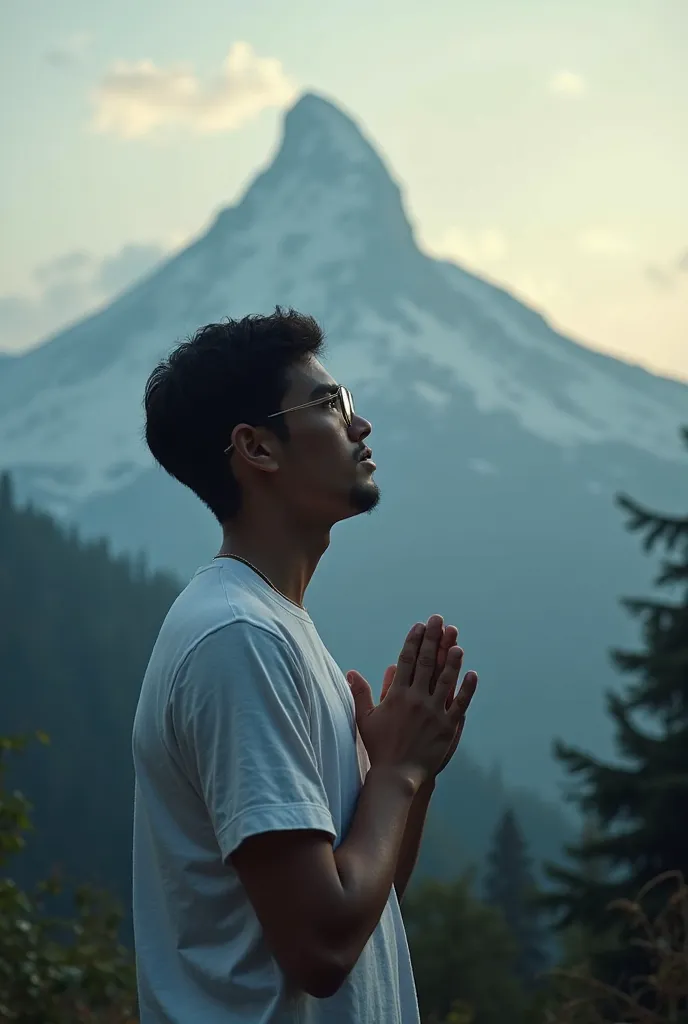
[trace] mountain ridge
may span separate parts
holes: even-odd
[[[138,414],[145,370],[183,335],[228,311],[240,294],[242,313],[265,307],[267,290],[279,301],[320,312],[328,334],[368,335],[370,350],[389,324],[398,326],[396,349],[422,355],[448,368],[485,408],[507,408],[529,428],[564,444],[594,441],[601,432],[647,448],[660,457],[680,457],[676,415],[665,406],[681,403],[681,384],[665,388],[659,404],[642,391],[662,389],[637,376],[609,382],[620,361],[594,355],[553,328],[504,289],[488,285],[455,264],[434,260],[418,248],[397,183],[356,124],[324,99],[308,93],[287,113],[282,141],[271,164],[256,176],[237,203],[219,212],[207,232],[104,307],[5,367],[0,385],[0,466],[32,465],[31,479],[43,479],[42,497],[58,515],[93,494],[114,490],[150,464],[137,436],[124,441],[120,422],[102,431],[98,452],[87,452],[82,441],[95,421],[101,426],[111,389],[129,390],[130,420]],[[610,388],[625,422],[602,416],[588,393]],[[35,406],[48,400],[57,435],[71,435],[61,452],[53,436],[40,440],[46,411]],[[462,311],[468,307],[474,322],[478,313],[489,321],[483,335],[461,336]],[[554,403],[530,386],[529,373],[559,375],[543,384],[558,391]],[[69,422],[82,407],[85,421],[71,428],[58,413],[70,408]],[[83,384],[107,392],[90,408]],[[115,452],[109,472],[100,472],[103,451]],[[43,463],[43,452],[61,466],[58,476]],[[527,323],[515,332],[514,309]],[[82,455],[75,459],[71,452],[81,442]],[[255,287],[268,276],[270,288]],[[537,365],[528,366],[535,347]],[[431,308],[432,324],[422,313]],[[290,273],[296,261],[300,276]],[[117,380],[104,379],[109,370]]]

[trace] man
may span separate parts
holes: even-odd
[[[468,672],[456,694],[462,657],[456,629],[435,616],[411,629],[396,665],[387,670],[380,704],[375,708],[369,684],[355,671],[346,680],[323,645],[303,604],[304,594],[337,522],[374,508],[380,499],[367,441],[372,426],[355,412],[349,391],[335,382],[319,361],[323,333],[312,318],[278,308],[273,315],[207,325],[154,370],[145,389],[146,440],[157,462],[208,505],[223,529],[219,555],[197,571],[164,620],[144,679],[132,736],[136,774],[133,897],[141,1024],[418,1024],[417,1000],[398,900],[413,869],[435,777],[453,754],[478,677]]]

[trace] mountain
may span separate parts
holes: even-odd
[[[130,871],[133,798],[132,723],[143,673],[160,624],[180,588],[170,575],[150,573],[127,558],[112,558],[105,543],[84,542],[57,526],[49,514],[16,506],[7,478],[0,477],[0,652],[0,735],[46,730],[52,741],[47,748],[36,743],[11,762],[11,786],[23,790],[33,803],[36,832],[12,869],[26,885],[46,875],[52,866],[59,866],[71,882],[93,881],[113,891],[127,908],[130,904]],[[417,873],[452,879],[464,866],[484,860],[492,831],[505,803],[515,807],[536,860],[557,858],[570,834],[569,823],[556,808],[530,793],[506,786],[496,773],[485,773],[467,756],[458,754],[439,779]]]
[[[603,691],[615,682],[606,650],[636,639],[618,597],[647,589],[653,568],[639,555],[612,500],[619,489],[664,508],[685,509],[688,495],[677,428],[688,419],[688,387],[591,351],[558,333],[540,316],[504,291],[445,261],[429,258],[417,245],[397,187],[376,151],[349,117],[321,97],[306,95],[288,112],[276,157],[235,206],[222,211],[206,233],[111,304],[0,369],[0,467],[11,469],[20,498],[30,498],[90,537],[107,535],[115,551],[145,551],[152,566],[173,569],[185,578],[220,546],[217,525],[196,498],[154,467],[141,441],[143,383],[157,359],[202,323],[285,304],[313,313],[325,326],[329,342],[328,367],[355,392],[357,405],[371,421],[383,502],[374,516],[348,522],[334,531],[333,542],[308,592],[309,607],[336,659],[377,681],[413,621],[438,611],[459,625],[469,667],[478,668],[482,682],[464,744],[485,766],[498,762],[509,779],[553,795],[559,782],[549,749],[554,736],[607,755],[611,737],[603,706]]]

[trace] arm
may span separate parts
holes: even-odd
[[[381,917],[393,885],[407,820],[418,786],[402,772],[386,768],[371,768],[366,778],[348,834],[339,847],[333,851],[331,839],[322,833],[301,831],[265,833],[248,838],[230,858],[263,927],[269,947],[286,976],[311,995],[322,999],[335,993],[354,966]]]
[[[430,779],[421,786],[414,799],[409,812],[401,846],[394,880],[394,884],[398,899],[401,902],[416,864],[421,843],[426,817],[430,802],[435,786],[435,779]]]
[[[432,692],[428,687],[437,641],[425,637],[422,626],[411,631],[402,652],[393,690],[367,726],[363,739],[373,756],[347,836],[335,851],[332,843],[336,835],[311,740],[307,690],[298,668],[284,640],[255,625],[236,622],[204,639],[185,663],[171,695],[173,733],[189,776],[204,800],[224,862],[233,865],[260,922],[272,954],[291,983],[319,998],[334,994],[351,971],[381,917],[393,885],[410,810],[423,781],[434,776],[471,694],[459,695],[447,710],[446,695],[453,691],[460,664],[455,652]]]
[[[396,768],[397,764],[416,764],[412,757],[389,758],[367,772],[347,834],[334,850],[336,836],[310,735],[309,695],[298,667],[284,641],[251,624],[233,623],[204,639],[187,660],[176,681],[171,697],[172,724],[182,763],[207,808],[223,861],[236,871],[263,930],[268,948],[292,986],[322,998],[336,991],[352,969],[384,911],[392,887],[407,818],[424,773]]]
[[[403,898],[418,857],[429,804],[435,788],[435,778],[430,778],[422,784],[411,806],[401,847],[394,885],[400,902]],[[363,713],[371,713],[374,707],[370,686],[360,673],[352,670],[347,677],[355,700]],[[447,653],[457,641],[458,631],[455,626],[449,625],[443,629],[437,653],[436,674],[439,675],[446,663]],[[393,664],[387,667],[383,680],[380,702],[383,701],[393,681],[397,666]],[[443,762],[438,771],[442,771],[455,752],[462,730],[458,730]]]

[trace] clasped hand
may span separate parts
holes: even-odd
[[[383,763],[409,769],[421,783],[439,774],[451,760],[461,738],[466,714],[477,685],[478,675],[472,671],[466,673],[457,693],[456,689],[463,662],[463,650],[456,645],[458,631],[455,626],[444,626],[442,616],[432,615],[426,624],[418,623],[409,632],[396,664],[390,665],[384,674],[380,702],[375,704],[369,683],[359,672],[352,670],[346,674],[355,701],[357,725],[372,765]]]

